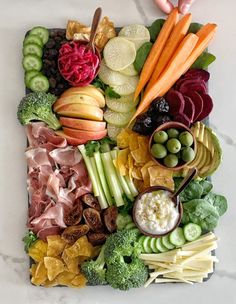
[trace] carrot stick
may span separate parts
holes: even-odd
[[[176,8],[172,10],[172,11],[165,22],[152,48],[145,63],[141,72],[139,82],[136,89],[134,97],[134,101],[138,97],[140,93],[147,83],[151,76],[158,60],[166,43],[168,38],[169,38],[170,34],[176,23],[179,15],[178,10],[177,8]]]
[[[176,81],[179,77],[176,80],[176,75],[178,75],[181,67],[184,63],[193,50],[199,39],[197,35],[190,33],[183,40],[180,44],[167,66],[155,84],[145,93],[143,98],[139,105],[137,110],[131,121],[145,110],[156,97],[161,96],[159,92],[163,92],[165,87],[166,92],[172,85],[172,83]]]
[[[176,24],[164,48],[158,61],[155,69],[147,86],[146,90],[148,91],[150,88],[157,80],[173,55],[180,43],[183,39],[187,33],[188,30],[192,19],[192,15],[191,14],[187,14]]]

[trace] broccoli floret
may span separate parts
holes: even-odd
[[[148,278],[148,270],[143,261],[136,257],[133,258],[130,259],[132,260],[126,261],[125,260],[118,262],[120,263],[109,264],[107,268],[106,277],[107,281],[111,287],[122,290],[128,290],[131,288],[135,288],[140,287],[144,285]]]
[[[117,230],[121,230],[125,228],[125,227],[128,223],[132,222],[132,217],[128,214],[124,215],[119,213],[116,220]]]
[[[148,277],[148,270],[144,263],[138,257],[141,251],[140,245],[137,241],[137,235],[134,231],[130,230],[121,230],[109,236],[106,242],[105,247],[104,254],[107,267],[106,275],[106,279],[110,286],[117,289],[126,290],[133,288],[139,287],[143,286],[146,281]]]
[[[32,121],[36,120],[37,121],[42,121],[46,123],[49,127],[55,130],[59,129],[61,126],[57,118],[53,112],[52,111],[52,106],[53,104],[56,100],[56,96],[53,95],[49,93],[41,92],[34,92],[36,93],[31,93],[25,96],[21,101],[18,107],[17,115],[18,119],[22,125],[28,124]]]
[[[105,277],[106,272],[104,256],[104,251],[105,247],[103,246],[97,259],[95,260],[85,261],[87,262],[82,263],[81,267],[82,271],[87,279],[90,285],[103,285],[107,283]]]

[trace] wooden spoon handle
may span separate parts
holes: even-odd
[[[188,185],[194,177],[197,172],[197,169],[196,168],[192,168],[188,173],[187,175],[182,181],[178,188],[173,195],[170,196],[174,197],[177,197]]]
[[[94,14],[91,28],[90,38],[89,45],[92,46],[93,46],[96,33],[99,22],[101,18],[102,10],[100,6],[99,8],[97,8]]]

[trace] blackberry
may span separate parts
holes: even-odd
[[[153,122],[150,116],[146,113],[139,115],[134,126],[133,127],[133,131],[134,131],[140,134],[145,135],[149,135],[151,134],[154,127],[153,124]]]
[[[164,97],[160,97],[162,98],[155,99],[152,103],[148,111],[148,114],[154,116],[156,116],[157,113],[168,113],[169,111],[169,105],[167,101],[166,101]]]
[[[154,123],[155,127],[156,128],[160,126],[160,125],[165,123],[171,121],[171,119],[169,115],[164,115],[160,114],[153,123]]]

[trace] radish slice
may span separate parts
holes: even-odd
[[[138,84],[139,78],[138,76],[131,76],[133,77],[129,77],[127,82],[123,85],[117,86],[113,86],[114,91],[120,95],[122,96],[127,95],[133,94],[134,93],[136,88]]]
[[[101,62],[100,69],[98,75],[101,80],[106,84],[110,86],[118,85],[122,85],[128,81],[128,77],[116,71],[111,70],[106,64],[104,59]]]

